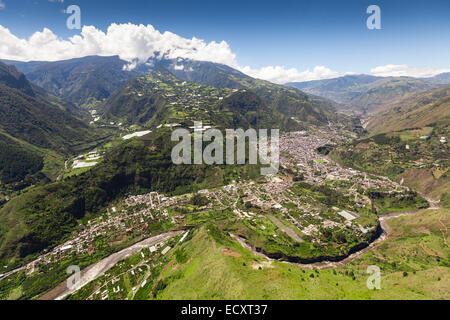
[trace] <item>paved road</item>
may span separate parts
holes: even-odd
[[[101,276],[118,262],[132,255],[137,253],[143,249],[154,245],[163,241],[165,241],[183,232],[184,231],[173,231],[162,234],[146,239],[107,257],[81,271],[81,276],[79,285],[75,288],[69,289],[67,286],[67,280],[59,284],[59,285],[42,296],[39,300],[61,300],[78,290],[90,282]]]

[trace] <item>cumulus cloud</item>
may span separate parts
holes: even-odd
[[[227,42],[223,41],[219,42],[213,41],[209,42],[196,38],[188,39],[167,31],[162,33],[150,25],[136,25],[128,22],[127,24],[111,24],[105,32],[93,26],[84,26],[79,34],[67,39],[63,39],[54,34],[50,29],[45,28],[41,31],[36,32],[27,39],[19,38],[10,32],[7,28],[0,25],[0,58],[24,61],[54,61],[94,55],[106,56],[117,55],[122,59],[130,62],[123,70],[132,70],[140,63],[145,63],[151,58],[159,59],[164,58],[170,59],[181,58],[219,63],[233,67],[253,77],[281,84],[289,82],[296,82],[335,78],[343,75],[324,66],[317,66],[310,70],[299,70],[295,68],[287,68],[279,66],[271,66],[255,69],[248,66],[243,67],[238,64],[236,57]],[[371,71],[375,73],[383,72],[382,67],[377,67]],[[183,65],[177,65],[178,69],[182,69]]]
[[[406,65],[387,65],[383,66],[379,66],[371,69],[371,73],[376,76],[380,76],[384,77],[389,76],[399,76],[420,77],[432,77],[441,73],[450,72],[450,69],[443,69],[428,67],[414,67]]]
[[[5,7],[5,3],[1,0],[0,1],[0,10],[3,10]]]
[[[341,76],[338,72],[333,71],[323,66],[317,66],[312,70],[299,71],[298,69],[294,68],[287,69],[287,68],[279,66],[272,66],[264,67],[260,69],[253,69],[248,66],[238,69],[242,72],[256,78],[267,80],[272,82],[282,84],[290,82],[300,82],[325,79],[334,78]]]
[[[105,56],[118,55],[122,59],[134,63],[144,63],[150,58],[174,58],[181,57],[196,60],[200,60],[226,64],[232,66],[237,66],[236,57],[225,41],[219,42],[214,41],[207,43],[203,40],[195,38],[187,39],[170,32],[161,33],[150,25],[136,25],[129,23],[127,24],[111,24],[105,32],[91,26],[84,26],[80,34],[65,40],[55,35],[51,30],[47,28],[35,33],[28,39],[21,39],[12,34],[10,30],[0,25],[0,37],[3,41],[0,45],[0,58],[25,61],[38,60],[53,61],[95,55]]]
[[[236,57],[226,41],[219,42],[213,41],[208,43],[198,38],[187,39],[168,31],[161,33],[151,25],[137,25],[129,23],[126,24],[111,24],[105,33],[93,26],[84,26],[79,34],[66,40],[59,37],[47,28],[37,32],[27,39],[21,39],[12,34],[10,30],[0,25],[0,37],[2,41],[0,48],[0,57],[6,59],[25,61],[39,60],[44,61],[54,61],[94,55],[106,56],[117,55],[122,59],[130,62],[123,70],[132,70],[140,63],[144,63],[151,58],[166,58],[170,59],[181,58],[219,63],[233,67],[253,77],[279,83],[325,79],[339,76],[339,74],[323,66],[317,66],[312,70],[300,71],[294,68],[290,69],[278,66],[271,66],[253,70],[250,66],[240,67],[237,62]],[[180,70],[183,66],[177,66]]]
[[[219,42],[213,41],[208,43],[198,38],[187,39],[168,31],[161,33],[151,25],[137,25],[129,23],[126,24],[111,24],[105,33],[93,26],[84,26],[79,34],[66,40],[59,37],[47,28],[35,33],[27,39],[18,38],[5,27],[0,24],[0,58],[13,60],[28,61],[38,60],[45,61],[54,61],[94,55],[107,56],[116,55],[130,63],[123,70],[132,70],[140,63],[145,63],[151,58],[159,59],[164,58],[170,59],[181,58],[219,63],[233,67],[253,77],[277,83],[298,82],[334,78],[352,73],[339,73],[324,66],[317,66],[310,70],[301,71],[295,68],[287,68],[279,66],[269,66],[258,69],[239,66],[236,57],[227,42],[223,41]],[[406,65],[385,65],[371,69],[371,74],[378,76],[396,76],[431,77],[444,72],[450,72],[450,69],[443,69],[428,67],[413,67]],[[0,9],[6,8],[4,2],[0,0]],[[52,2],[63,2],[63,0],[48,0]],[[181,69],[183,65],[177,65],[176,68]]]

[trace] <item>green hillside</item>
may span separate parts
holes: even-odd
[[[368,122],[366,128],[372,134],[394,131],[398,131],[410,128],[421,128],[433,123],[443,124],[441,125],[449,124],[450,120],[450,86],[425,92],[407,95],[406,97],[387,103],[374,114]]]
[[[378,248],[367,253],[347,266],[324,270],[311,270],[276,262],[271,263],[251,254],[237,243],[224,235],[224,241],[216,236],[212,228],[199,230],[191,241],[172,250],[172,254],[166,260],[167,264],[159,278],[163,285],[159,285],[160,290],[154,291],[155,295],[145,295],[145,287],[137,298],[146,299],[152,298],[161,299],[338,299],[395,299],[402,298],[419,299],[448,298],[449,273],[445,271],[448,266],[449,251],[442,236],[439,221],[449,222],[450,215],[448,211],[430,212],[428,217],[425,212],[407,218],[394,220],[390,224],[395,233],[392,239],[387,241]],[[383,273],[380,290],[368,290],[365,282],[368,277],[366,267],[374,264],[382,267]],[[427,239],[425,247],[420,248],[418,243]],[[180,261],[178,251],[183,252],[184,259]],[[420,231],[416,231],[415,226],[424,228]],[[430,249],[434,254],[429,256]],[[450,235],[446,231],[445,238]]]
[[[171,72],[178,78],[187,81],[209,85],[214,87],[223,88],[245,89],[255,93],[276,110],[280,113],[288,117],[295,117],[297,121],[305,122],[309,124],[320,125],[327,124],[328,120],[345,122],[347,120],[335,114],[336,104],[335,102],[307,94],[294,88],[276,84],[266,81],[253,78],[225,65],[200,61],[194,61],[186,59],[180,59],[176,61],[162,61],[160,64]]]
[[[418,191],[434,199],[439,200],[442,194],[450,189],[449,160],[450,149],[448,143],[450,131],[450,87],[441,88],[419,93],[410,94],[405,97],[386,104],[373,114],[367,123],[366,128],[369,132],[369,137],[354,141],[333,151],[331,156],[341,164],[374,174],[387,176],[405,184]]]
[[[50,148],[64,153],[70,152],[74,146],[86,141],[92,134],[89,128],[86,124],[55,106],[47,104],[41,101],[27,95],[16,89],[0,85],[0,128],[14,137],[19,138],[34,145],[45,148]]]
[[[29,186],[46,183],[57,178],[64,166],[65,157],[75,154],[97,144],[110,134],[106,131],[89,127],[79,116],[83,116],[82,112],[73,105],[48,93],[43,89],[33,84],[29,83],[25,76],[13,67],[0,63],[0,143],[2,147],[0,151],[0,201],[2,202],[15,193]]]
[[[248,91],[226,88],[222,89],[200,84],[180,80],[164,69],[157,69],[144,76],[130,80],[123,88],[115,92],[100,108],[104,108],[104,120],[107,124],[112,120],[129,125],[136,124],[146,127],[156,127],[162,124],[178,124],[185,127],[192,126],[194,121],[202,121],[207,125],[214,125],[223,128],[251,127],[268,128],[284,128],[295,125],[294,121],[290,120],[269,106],[256,94]]]
[[[399,131],[376,135],[372,137],[358,140],[338,148],[332,151],[331,157],[342,165],[355,168],[373,174],[386,176],[401,182],[430,197],[438,200],[443,192],[448,191],[450,187],[450,179],[449,170],[450,160],[448,156],[450,152],[448,144],[441,142],[441,137],[449,137],[449,126],[436,124],[420,129],[407,129]]]
[[[26,94],[30,96],[34,96],[35,94],[33,89],[31,85],[27,80],[24,74],[17,71],[17,69],[13,66],[8,65],[0,62],[0,84],[19,90]]]
[[[378,107],[391,100],[403,97],[409,93],[423,91],[432,89],[437,86],[428,82],[414,79],[394,78],[388,80],[384,79],[372,85],[369,90],[358,96],[350,99],[349,104],[351,105],[363,107],[364,109],[371,110],[377,109]]]
[[[4,184],[8,184],[19,181],[23,181],[30,176],[38,172],[42,169],[44,164],[43,159],[38,153],[28,149],[19,143],[9,138],[5,135],[0,134],[0,181]]]

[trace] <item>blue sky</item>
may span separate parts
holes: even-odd
[[[46,27],[65,40],[81,30],[67,30],[66,25],[67,15],[61,12],[73,3],[81,7],[82,25],[91,25],[105,32],[111,23],[151,24],[159,31],[169,31],[188,39],[196,37],[207,42],[225,40],[236,57],[237,64],[257,69],[269,66],[282,66],[287,69],[294,68],[300,71],[322,66],[339,73],[351,72],[366,73],[377,66],[396,65],[407,65],[411,67],[443,69],[450,69],[450,1],[446,0],[390,0],[386,1],[374,0],[317,0],[313,1],[295,0],[262,1],[246,0],[210,1],[149,0],[145,1],[129,0],[124,1],[88,0],[1,0],[5,6],[0,12],[0,24],[17,37],[26,39]],[[368,30],[366,26],[366,8],[373,3],[381,7],[382,30]]]

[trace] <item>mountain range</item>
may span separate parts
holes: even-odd
[[[15,66],[26,74],[30,81],[57,96],[79,106],[96,105],[111,96],[117,90],[123,90],[123,86],[130,80],[132,85],[135,78],[145,75],[152,70],[162,68],[167,70],[180,80],[202,84],[218,88],[246,89],[255,93],[267,103],[283,114],[288,117],[297,117],[297,120],[320,125],[337,118],[335,113],[336,103],[329,100],[306,94],[298,90],[249,77],[241,72],[225,65],[210,62],[196,61],[185,59],[153,59],[144,64],[140,64],[129,72],[129,63],[116,56],[106,57],[91,56],[89,57],[53,62],[33,62],[3,61]]]
[[[336,109],[346,109],[369,112],[392,100],[400,98],[409,93],[431,90],[450,84],[450,73],[445,73],[429,78],[395,77],[380,77],[369,75],[349,75],[331,79],[288,83],[284,86],[252,78],[237,70],[223,64],[179,58],[175,59],[149,59],[146,63],[132,64],[115,56],[104,57],[98,56],[85,57],[53,62],[25,62],[6,60],[1,60],[19,69],[35,85],[41,87],[53,95],[78,106],[96,106],[110,97],[129,81],[146,74],[152,70],[163,68],[180,80],[221,88],[244,89],[253,91],[267,103],[287,117],[296,117],[301,121],[322,123],[333,118]],[[78,111],[77,115],[82,117],[86,116]],[[299,89],[294,91],[288,87]]]
[[[91,56],[87,57],[53,62],[24,62],[3,60],[4,63],[13,65],[24,73],[31,82],[41,87],[47,91],[63,99],[78,105],[84,104],[94,100],[101,100],[108,97],[111,93],[125,83],[127,80],[140,74],[138,71],[124,71],[123,68],[128,64],[116,56],[108,57]]]
[[[298,82],[288,83],[287,85],[297,88],[308,93],[327,98],[335,101],[341,104],[346,108],[369,111],[373,110],[389,101],[400,98],[409,93],[434,89],[450,84],[450,73],[445,73],[429,78],[395,77],[379,77],[368,75],[349,75],[332,79],[311,81],[307,82]]]

